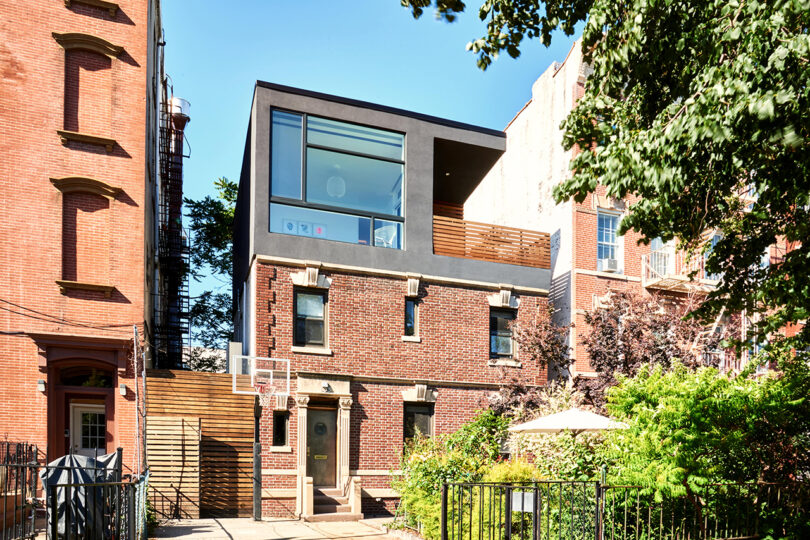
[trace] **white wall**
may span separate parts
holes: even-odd
[[[555,320],[564,325],[573,321],[571,290],[573,255],[573,208],[570,202],[556,204],[552,195],[553,188],[570,175],[569,165],[573,154],[563,149],[561,124],[573,107],[578,86],[589,73],[589,68],[582,63],[579,40],[574,45],[563,63],[554,62],[532,85],[532,100],[520,111],[507,128],[507,150],[468,199],[464,205],[465,219],[548,232],[551,236],[551,253],[552,281],[550,297],[555,309]]]

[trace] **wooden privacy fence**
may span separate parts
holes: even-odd
[[[254,439],[254,397],[250,395],[237,395],[232,393],[231,375],[174,370],[147,370],[147,451],[151,473],[150,484],[150,496],[157,514],[167,517],[250,517],[252,510],[252,447]]]
[[[547,233],[497,225],[473,222],[434,214],[433,221],[433,244],[434,254],[549,269],[550,267],[550,239]]]

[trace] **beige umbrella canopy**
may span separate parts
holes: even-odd
[[[533,434],[538,433],[552,434],[570,430],[575,436],[583,432],[592,432],[605,430],[622,429],[628,428],[627,424],[609,418],[598,414],[574,408],[510,427],[508,431],[515,433]]]

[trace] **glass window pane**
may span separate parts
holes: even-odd
[[[296,293],[296,303],[297,315],[300,317],[308,317],[323,318],[324,310],[324,298],[322,295],[318,294]]]
[[[301,115],[278,111],[273,111],[272,116],[271,167],[271,195],[297,199],[301,199],[302,171],[302,141],[303,119]]]
[[[305,340],[307,344],[315,344],[320,345],[324,343],[323,320],[317,320],[307,319],[305,322]]]
[[[371,219],[338,213],[278,204],[271,204],[270,223],[270,232],[304,236],[351,243],[370,245],[371,241]]]
[[[404,166],[401,164],[317,149],[309,148],[307,152],[307,186],[306,201],[334,206],[397,216],[402,216],[402,183]]]
[[[404,335],[409,336],[415,336],[415,301],[411,299],[406,299],[405,306],[405,322]]]
[[[287,435],[288,413],[284,412],[276,412],[273,416],[273,440],[272,442],[273,446],[287,446]]]
[[[379,219],[374,219],[374,246],[398,249],[402,249],[402,223]]]
[[[491,352],[498,355],[512,355],[512,341],[511,336],[491,335]]]
[[[403,156],[404,135],[387,131],[310,116],[308,120],[307,131],[307,142],[313,144],[400,160]]]

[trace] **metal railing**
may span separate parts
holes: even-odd
[[[543,482],[503,484],[472,483],[451,483],[443,485],[441,507],[441,540],[508,540],[516,538],[523,540],[580,539],[608,540],[753,539],[768,534],[781,538],[810,538],[810,488],[805,484],[734,483],[708,485],[700,496],[656,497],[652,490],[638,486],[612,486],[594,482]]]
[[[102,539],[135,540],[144,537],[146,478],[131,482],[79,483],[56,484],[48,487],[47,502],[48,514],[47,539]]]
[[[723,275],[708,273],[705,268],[705,256],[690,254],[670,246],[659,249],[652,251],[648,254],[642,255],[642,283],[643,287],[684,290],[688,288],[710,288],[715,286]]]
[[[474,483],[459,483],[445,484],[442,493],[442,540],[457,539],[501,540],[514,539],[548,540],[562,538],[573,540],[597,538],[598,523],[599,487],[596,482],[554,481],[508,484]]]

